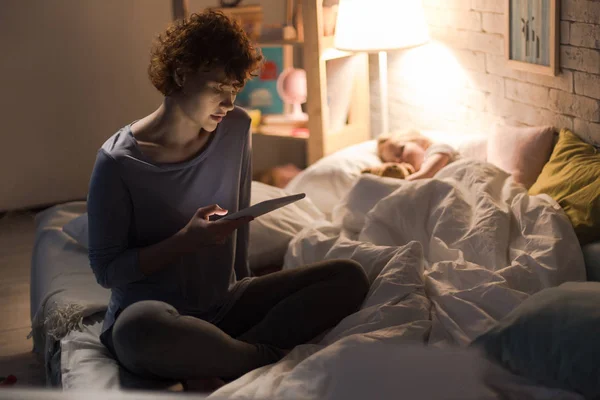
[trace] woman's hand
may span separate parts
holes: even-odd
[[[221,220],[214,222],[208,220],[211,215],[224,215],[228,212],[216,205],[210,206],[198,209],[186,226],[174,235],[160,242],[140,249],[139,252],[139,267],[141,272],[147,276],[151,275],[169,266],[183,254],[197,251],[199,247],[215,244],[223,244],[231,234],[241,226],[251,221],[253,217],[246,217],[235,220]]]
[[[216,244],[223,244],[234,231],[243,225],[248,223],[254,219],[251,217],[244,217],[234,220],[227,220],[209,221],[211,215],[217,215],[224,216],[229,212],[216,204],[198,209],[188,223],[182,230],[182,236],[186,244],[186,248],[192,250],[200,246],[204,246]]]

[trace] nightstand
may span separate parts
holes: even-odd
[[[306,168],[307,164],[307,138],[294,137],[290,136],[267,135],[258,133],[254,133],[252,138],[253,142],[253,174],[261,172],[274,167],[291,163],[302,169]]]

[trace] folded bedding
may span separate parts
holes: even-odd
[[[345,352],[360,354],[360,363],[370,366],[369,376],[385,375],[391,367],[381,362],[382,354],[400,360],[407,344],[438,348],[465,347],[494,326],[529,297],[542,290],[570,281],[584,281],[586,276],[582,251],[571,223],[559,205],[548,195],[529,196],[524,186],[515,182],[510,174],[488,163],[464,158],[442,169],[435,179],[409,182],[362,175],[334,211],[334,222],[321,222],[299,233],[289,245],[284,268],[299,268],[308,263],[321,259],[348,258],[356,260],[365,268],[371,282],[371,288],[360,310],[344,319],[319,342],[297,348],[279,363],[251,372],[213,395],[248,399],[269,398],[333,398],[343,377],[356,375],[357,366],[344,358]],[[387,389],[369,386],[381,398],[394,398],[400,388]],[[527,398],[548,398],[548,389],[539,386],[540,391]]]

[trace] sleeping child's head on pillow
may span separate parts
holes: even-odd
[[[409,130],[396,133],[382,135],[378,138],[377,145],[378,155],[383,162],[398,163],[407,163],[413,166],[416,171],[420,169],[424,159],[426,150],[432,145],[432,142],[415,130]]]

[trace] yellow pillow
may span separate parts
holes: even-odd
[[[600,151],[593,146],[586,143],[568,129],[564,129],[560,132],[558,141],[549,160],[544,167],[536,182],[529,190],[530,195],[545,193],[549,195],[558,202],[569,218],[582,245],[595,241],[600,240]]]

